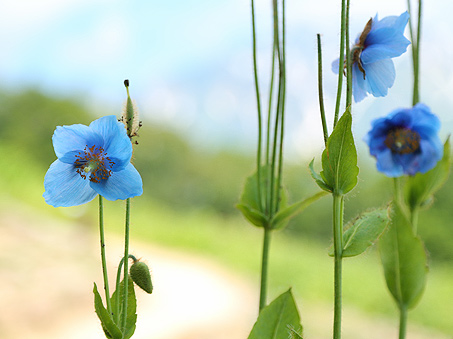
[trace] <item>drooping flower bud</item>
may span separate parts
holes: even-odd
[[[144,263],[138,260],[134,260],[134,263],[131,265],[130,270],[130,276],[136,285],[148,293],[151,294],[153,290],[153,286],[152,284],[150,272],[148,266]]]

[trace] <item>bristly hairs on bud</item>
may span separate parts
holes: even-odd
[[[132,138],[138,136],[138,131],[142,125],[142,123],[139,119],[139,115],[138,110],[135,103],[131,100],[129,92],[129,80],[127,79],[123,81],[127,91],[127,99],[122,112],[122,116],[120,121],[124,123],[126,127],[128,135],[132,142]],[[138,144],[138,142],[136,141],[133,143]]]

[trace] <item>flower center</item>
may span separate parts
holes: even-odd
[[[94,146],[88,148],[88,146],[85,147],[84,151],[80,151],[75,157],[76,157],[74,164],[76,168],[76,172],[85,180],[89,174],[89,180],[92,182],[98,183],[102,180],[106,180],[111,176],[111,172],[110,168],[115,164],[107,155],[102,147],[98,147]]]
[[[400,154],[406,154],[415,152],[419,149],[420,141],[420,135],[416,132],[409,129],[402,128],[398,128],[389,131],[385,140],[385,145],[394,152]]]

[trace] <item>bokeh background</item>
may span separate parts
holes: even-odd
[[[0,338],[103,338],[92,304],[92,283],[102,284],[98,238],[96,201],[79,207],[54,209],[43,201],[43,178],[48,167],[55,159],[51,139],[55,126],[89,122],[108,114],[120,115],[126,95],[122,80],[130,79],[130,90],[140,112],[143,124],[133,160],[144,181],[144,195],[133,200],[131,250],[151,266],[155,288],[153,295],[138,293],[138,326],[135,338],[172,339],[246,338],[257,315],[261,230],[247,224],[235,208],[245,177],[254,170],[257,133],[256,104],[252,71],[250,2],[245,0],[90,1],[86,0],[19,0],[0,3],[0,259]],[[338,54],[340,1],[322,0],[314,1],[287,1],[287,110],[284,181],[292,202],[318,191],[306,168],[312,157],[319,159],[323,143],[317,98],[316,69],[316,33],[322,33],[326,109],[331,123],[337,79],[329,67]],[[269,300],[291,287],[296,297],[307,338],[329,338],[333,311],[333,262],[327,253],[331,237],[331,200],[325,197],[292,221],[286,229],[275,234],[271,248]],[[409,338],[453,338],[453,232],[452,221],[453,183],[451,178],[437,196],[431,208],[421,213],[419,231],[430,254],[430,274],[425,294],[417,309],[410,313]],[[397,310],[386,288],[376,249],[371,249],[363,256],[345,260],[344,285],[344,338],[389,338],[397,336]],[[421,98],[442,120],[441,138],[445,140],[452,130],[453,82],[453,45],[448,42],[453,33],[451,0],[424,3],[421,66]],[[377,173],[362,141],[373,119],[411,102],[411,51],[394,60],[397,71],[396,82],[386,98],[368,98],[354,106],[354,127],[360,162],[359,184],[347,198],[346,219],[368,208],[385,205],[391,196],[391,180]],[[256,1],[259,70],[262,89],[267,88],[270,73],[271,1]],[[359,33],[369,17],[401,14],[406,8],[406,1],[383,0],[379,1],[351,1],[351,31]],[[121,242],[125,202],[106,202],[107,249],[112,280],[122,253]]]

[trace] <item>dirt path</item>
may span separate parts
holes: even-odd
[[[96,339],[104,337],[93,308],[93,280],[102,290],[102,282],[97,234],[80,224],[72,223],[61,225],[59,220],[43,216],[28,207],[17,204],[0,209],[0,339]],[[256,287],[250,282],[220,266],[214,261],[202,257],[143,243],[133,240],[131,244],[131,253],[144,259],[152,269],[154,292],[151,296],[137,289],[138,309],[138,321],[134,339],[239,339],[246,338],[255,320],[257,299]],[[386,319],[371,319],[352,309],[345,309],[344,339],[371,339],[396,338],[396,324]],[[330,305],[308,305],[299,303],[307,338],[316,339],[331,338],[331,309]],[[123,250],[120,238],[107,234],[107,252],[110,280],[113,284],[117,266]],[[416,327],[412,327],[407,339],[452,339]]]

